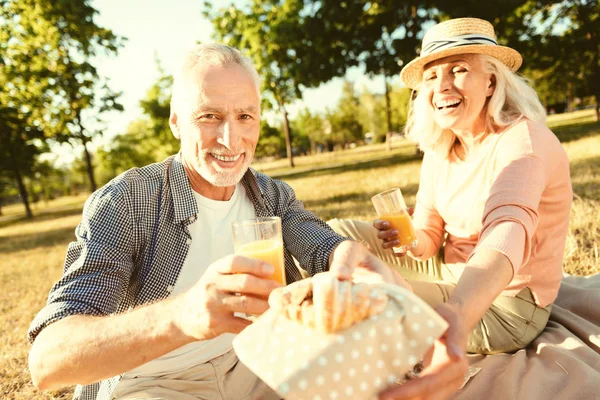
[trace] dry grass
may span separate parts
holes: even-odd
[[[22,218],[23,208],[17,205],[3,208],[4,216],[0,218],[0,363],[0,399],[64,399],[72,397],[72,389],[55,392],[40,393],[31,385],[27,367],[27,354],[29,346],[25,339],[26,331],[36,312],[43,307],[50,287],[60,276],[67,243],[73,238],[73,230],[78,222],[85,195],[60,199],[34,207],[35,219],[30,222]],[[293,170],[285,167],[285,160],[256,166],[269,174],[279,176],[294,187],[299,198],[305,201],[305,206],[324,219],[338,217],[372,219],[374,215],[370,201],[370,195],[387,188],[397,186],[403,189],[408,203],[413,203],[417,188],[420,160],[415,154],[414,146],[406,142],[396,142],[392,154],[386,153],[382,144],[345,151],[297,158],[297,168]],[[572,274],[587,275],[600,272],[600,221],[600,168],[600,124],[593,121],[593,111],[587,111],[550,117],[549,122],[563,143],[571,161],[572,179],[576,197],[573,205],[570,230],[565,253],[565,270]]]
[[[73,236],[73,231],[80,218],[83,197],[61,199],[54,204],[57,209],[37,210],[38,216],[32,221],[13,220],[0,222],[0,309],[0,349],[0,397],[6,399],[65,399],[73,397],[71,389],[54,392],[40,393],[31,386],[27,366],[27,354],[30,347],[25,338],[26,331],[35,314],[44,306],[50,287],[60,277],[67,244]]]

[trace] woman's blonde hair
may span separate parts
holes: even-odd
[[[486,72],[493,74],[495,78],[495,88],[494,92],[485,105],[486,131],[488,133],[511,125],[523,118],[545,124],[546,116],[545,110],[535,91],[529,84],[526,78],[522,77],[511,71],[502,62],[491,56],[476,54],[483,62]],[[405,129],[406,136],[417,143],[422,151],[433,151],[444,157],[448,156],[456,140],[456,135],[450,130],[441,128],[436,124],[433,114],[433,109],[428,98],[416,87],[409,105],[408,119]]]

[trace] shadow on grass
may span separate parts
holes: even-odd
[[[11,235],[7,237],[0,237],[0,254],[5,254],[37,248],[44,247],[50,247],[62,243],[67,243],[75,239],[74,231],[75,227],[69,227],[43,232],[18,235]]]
[[[576,195],[584,199],[596,200],[600,198],[600,155],[597,156],[571,162],[570,166],[570,170],[573,183],[573,190]]]
[[[29,219],[24,215],[20,215],[14,218],[8,219],[0,222],[0,228],[2,228],[18,224],[22,224],[23,225],[31,223],[36,223],[70,216],[82,213],[83,207],[81,206],[75,206],[67,208],[53,209],[41,211],[37,213],[34,209],[33,214],[33,218]]]
[[[552,130],[563,144],[564,143],[580,139],[586,137],[600,135],[600,122],[583,122],[579,123],[575,123],[556,127],[552,129]]]
[[[370,195],[367,193],[359,192],[346,193],[348,194],[339,195],[317,200],[307,200],[305,203],[305,207],[310,210],[310,209],[323,208],[330,208],[331,205],[338,203],[352,202],[355,203],[362,203],[366,202],[370,200]]]
[[[331,208],[332,205],[346,203],[355,203],[364,204],[368,204],[372,208],[371,197],[377,193],[359,192],[353,192],[344,194],[333,196],[327,198],[316,200],[309,200],[305,202],[305,206],[307,209],[326,208]],[[403,194],[405,198],[416,193],[418,189],[418,184],[412,184],[410,185],[406,185],[401,188]]]
[[[568,119],[554,121],[554,123],[550,123],[551,125],[556,127],[569,125],[573,125],[573,124],[578,122],[579,121],[589,121],[594,118],[592,115],[588,114],[582,114],[578,116],[576,116],[570,115]],[[547,117],[550,121],[551,116]]]
[[[318,167],[308,170],[295,171],[278,174],[269,175],[277,179],[296,179],[326,175],[337,174],[345,172],[356,171],[379,168],[387,167],[419,160],[421,159],[420,155],[414,154],[407,155],[403,154],[399,154],[374,160],[370,160],[362,162],[355,162],[351,164],[342,164],[330,166]]]

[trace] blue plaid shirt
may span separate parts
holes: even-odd
[[[130,170],[119,176],[97,191],[87,200],[83,212],[82,220],[75,231],[77,240],[69,244],[62,278],[51,289],[47,304],[37,315],[29,328],[28,339],[32,342],[44,327],[67,316],[83,314],[102,316],[124,312],[146,303],[166,298],[173,289],[185,260],[191,240],[188,225],[196,221],[197,204],[178,154],[156,164]],[[310,275],[327,270],[330,253],[344,238],[333,232],[326,224],[304,208],[289,185],[250,169],[241,180],[254,207],[257,217],[281,216],[285,253],[286,280],[290,283],[302,278],[293,260],[293,255]],[[120,378],[116,377],[90,385],[76,387],[75,399],[109,399]]]

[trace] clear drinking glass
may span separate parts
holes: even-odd
[[[398,188],[393,188],[380,193],[372,197],[371,199],[379,218],[386,221],[390,224],[390,228],[398,230],[398,239],[401,245],[394,247],[395,251],[407,251],[417,246],[418,242],[415,230],[400,189]]]
[[[233,222],[234,253],[267,262],[275,267],[275,272],[270,278],[279,282],[283,285],[286,285],[284,256],[281,221],[280,217],[263,217],[259,218]]]

